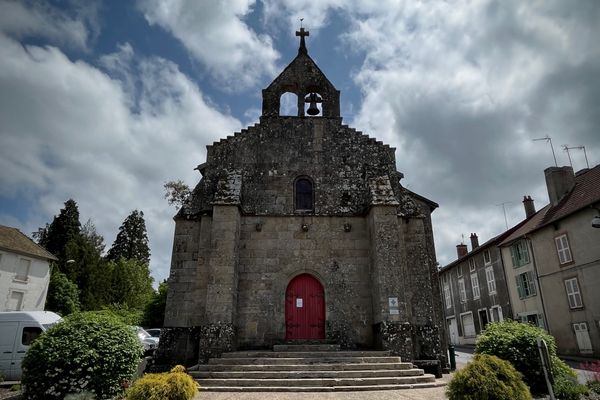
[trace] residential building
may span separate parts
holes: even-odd
[[[512,317],[507,286],[505,279],[501,255],[497,246],[514,228],[489,240],[480,246],[476,234],[471,234],[471,252],[467,252],[467,245],[463,244],[457,245],[457,260],[443,267],[439,272],[445,315],[447,332],[451,344],[474,344],[477,336],[489,322],[497,322]]]
[[[581,171],[574,175],[572,167],[552,167],[544,170],[550,203],[536,214],[529,222],[502,243],[503,254],[511,260],[513,268],[506,268],[509,283],[513,283],[510,291],[513,310],[520,319],[546,327],[556,340],[559,353],[567,355],[587,355],[600,356],[600,295],[598,291],[600,284],[600,230],[591,223],[600,215],[600,164],[593,168]]]
[[[50,276],[49,263],[58,259],[15,228],[0,225],[0,311],[40,311],[44,309]]]

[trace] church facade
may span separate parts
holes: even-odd
[[[340,114],[340,93],[309,56],[304,41],[307,32],[301,29],[299,54],[263,92],[263,108],[259,123],[207,147],[207,161],[197,167],[202,177],[188,201],[177,214],[164,330],[157,357],[165,363],[197,364],[228,351],[248,349],[267,349],[282,343],[335,343],[346,349],[386,349],[408,360],[421,359],[438,359],[445,365],[446,342],[430,214],[438,205],[404,188],[400,182],[403,176],[396,168],[395,149],[343,124]],[[295,116],[280,116],[280,97],[289,91],[297,96],[298,112]]]

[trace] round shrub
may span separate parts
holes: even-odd
[[[489,324],[477,340],[475,353],[494,355],[511,363],[524,377],[525,382],[530,388],[533,393],[546,393],[547,391],[537,345],[537,338],[541,337],[547,344],[551,357],[556,355],[555,339],[542,329],[535,326],[514,321],[507,320],[502,322]]]
[[[197,386],[193,379],[186,373],[185,367],[178,365],[173,368],[169,373],[163,373],[147,374],[136,381],[126,393],[126,400],[189,400],[193,398],[197,391]]]
[[[489,324],[476,341],[475,353],[493,355],[510,362],[523,376],[525,382],[530,388],[532,393],[537,394],[547,393],[547,388],[537,345],[537,337],[543,339],[547,345],[552,365],[552,371],[555,382],[552,388],[567,397],[570,393],[578,393],[581,389],[581,385],[577,384],[575,372],[556,356],[555,338],[539,327],[528,324],[507,320],[502,322]]]
[[[528,388],[523,381],[521,376],[510,363],[494,356],[486,355],[476,355],[473,360],[462,369],[456,372],[449,384],[446,393],[450,400],[531,400],[532,398]]]
[[[72,314],[40,336],[33,344],[23,360],[23,374],[24,398],[33,400],[42,399],[62,399],[68,394],[86,391],[92,393],[99,399],[110,398],[123,391],[123,384],[130,380],[142,355],[142,347],[134,333],[129,327],[110,315],[89,312]]]

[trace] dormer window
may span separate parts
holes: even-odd
[[[294,186],[295,194],[295,209],[299,211],[311,211],[314,209],[313,198],[313,183],[311,179],[307,177],[300,177],[296,179]]]

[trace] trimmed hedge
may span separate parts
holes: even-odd
[[[450,400],[531,400],[532,397],[519,372],[508,362],[494,356],[481,354],[475,356],[473,360],[462,369],[456,372],[449,384],[446,393]]]
[[[186,372],[185,366],[177,365],[169,373],[153,373],[147,374],[133,383],[132,387],[126,392],[126,400],[189,400],[193,398],[197,392],[197,386],[194,380]]]
[[[131,379],[142,355],[142,347],[131,328],[110,315],[87,312],[70,315],[40,336],[33,344],[23,360],[23,377],[24,397],[31,400],[56,398],[61,399],[70,393],[91,392],[99,399],[111,398],[123,391],[124,384]]]

